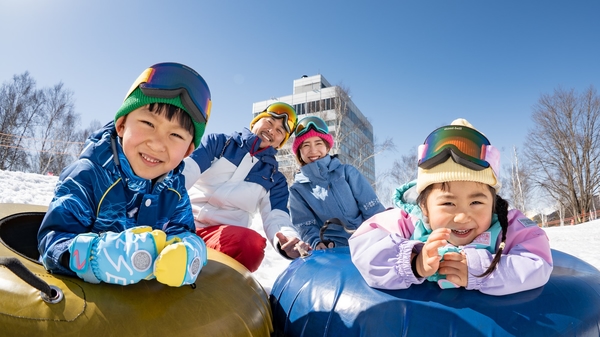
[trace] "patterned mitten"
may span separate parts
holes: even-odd
[[[173,287],[177,287],[194,283],[203,266],[207,264],[207,249],[203,240],[195,234],[191,233],[184,233],[167,237],[167,245],[158,256],[154,264],[154,274],[157,280],[162,283]]]
[[[129,229],[119,233],[107,232],[99,235],[94,233],[86,233],[77,235],[69,246],[70,258],[70,267],[79,277],[88,282],[93,283],[103,282],[123,285],[134,284],[143,279],[149,279],[153,278],[152,269],[153,263],[158,255],[164,248],[166,241],[166,234],[160,230],[153,230],[148,226],[142,226]]]
[[[437,276],[437,282],[441,289],[448,289],[459,288],[461,287],[447,280],[446,279],[445,275],[442,275],[436,272],[437,273],[432,276]],[[443,257],[446,253],[453,252],[457,252],[458,254],[461,250],[459,248],[452,246],[448,246],[444,247],[438,248],[438,253],[441,257],[442,255],[442,260],[440,261],[443,261]]]

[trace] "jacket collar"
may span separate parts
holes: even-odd
[[[233,141],[236,146],[244,148],[256,158],[263,162],[274,166],[277,171],[278,167],[278,163],[275,158],[276,153],[277,155],[277,150],[271,146],[264,149],[259,149],[260,143],[261,141],[259,137],[253,133],[247,128],[243,128],[242,132],[237,132],[231,135],[229,139]]]
[[[311,181],[315,181],[326,179],[328,174],[338,168],[342,165],[338,158],[335,156],[327,155],[313,162],[300,167],[300,171],[295,177],[295,181],[302,183],[306,183]]]

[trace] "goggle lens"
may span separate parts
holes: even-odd
[[[309,116],[299,121],[298,125],[295,130],[295,136],[297,137],[302,135],[309,131],[311,128],[320,133],[325,134],[329,133],[328,127],[325,121],[318,117],[314,116]]]
[[[499,153],[497,149],[493,147],[485,136],[476,130],[463,126],[456,126],[452,125],[439,128],[431,133],[426,139],[424,143],[419,146],[418,155],[418,164],[420,168],[429,169],[438,165],[444,162],[450,157],[457,163],[474,170],[482,170],[491,166],[497,178],[498,177],[499,159]]]
[[[290,133],[295,129],[297,122],[297,116],[295,110],[289,105],[285,103],[275,103],[268,106],[267,112],[271,115],[276,118],[284,118],[284,126],[287,132]]]
[[[173,98],[180,96],[182,103],[195,122],[205,123],[209,120],[212,104],[210,91],[208,86],[202,77],[192,69],[184,65],[176,63],[161,63],[152,66],[144,71],[133,84],[126,97],[127,98],[138,86],[146,96],[164,98]]]

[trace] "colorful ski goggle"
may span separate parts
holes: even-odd
[[[295,130],[295,136],[298,137],[308,132],[311,128],[320,133],[325,134],[329,134],[328,126],[325,121],[318,117],[314,116],[310,116],[304,118],[298,122],[298,124]]]
[[[434,130],[418,148],[418,167],[425,169],[430,169],[445,162],[450,156],[457,163],[470,169],[478,171],[491,167],[496,177],[499,177],[500,154],[498,150],[490,144],[489,140],[482,134],[476,130],[468,127],[455,125],[449,125]]]
[[[275,118],[283,118],[284,120],[283,124],[288,134],[292,132],[295,128],[297,123],[297,116],[295,111],[293,107],[288,104],[281,102],[277,102],[279,103],[274,103],[268,106],[266,110],[267,113]]]
[[[180,96],[181,102],[195,122],[204,123],[208,121],[212,104],[210,91],[208,85],[200,75],[192,69],[182,64],[176,63],[160,63],[152,66],[145,70],[136,80],[133,84],[126,97],[127,98],[133,91],[139,87],[146,96],[161,98],[174,98]]]

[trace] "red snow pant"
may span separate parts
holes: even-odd
[[[266,240],[262,235],[251,229],[243,227],[231,225],[216,225],[195,230],[197,234],[203,239],[208,247],[216,250],[233,258],[242,264],[251,272],[257,271],[265,255]]]

